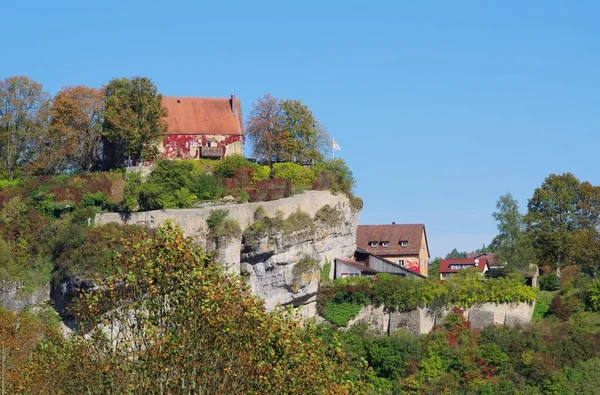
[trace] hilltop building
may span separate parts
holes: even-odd
[[[208,158],[221,159],[229,155],[243,154],[244,128],[240,100],[232,94],[230,98],[180,97],[163,97],[163,106],[168,110],[167,123],[168,127],[161,146],[159,148],[162,159],[187,159]]]
[[[357,249],[381,258],[424,276],[427,276],[429,260],[430,256],[425,227],[423,224],[397,224],[393,223],[390,225],[359,225],[357,229]]]

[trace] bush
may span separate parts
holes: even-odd
[[[600,312],[600,280],[595,280],[592,285],[589,289],[587,295],[586,301],[587,307],[590,311],[596,312]]]
[[[237,171],[242,168],[252,169],[253,172],[257,166],[255,163],[251,162],[242,155],[233,155],[227,157],[223,160],[219,162],[215,169],[215,174],[223,178],[232,178]]]
[[[550,291],[554,291],[560,289],[560,280],[558,276],[555,272],[550,272],[539,277],[539,284],[541,290]]]
[[[314,170],[317,175],[315,180],[313,183],[313,189],[318,190],[330,190],[333,192],[342,192],[348,195],[351,194],[356,182],[352,173],[343,159],[334,159],[318,165]]]
[[[283,163],[277,163],[273,164],[273,174],[274,178],[282,178],[289,179],[294,186],[301,185],[311,185],[315,179],[315,174],[311,168],[306,168],[299,164],[288,162]]]
[[[229,212],[226,210],[219,209],[211,211],[206,221],[209,228],[209,236],[218,240],[224,238],[233,238],[238,237],[242,234],[239,222],[233,219],[227,218]]]
[[[328,321],[333,324],[337,326],[343,326],[347,325],[349,321],[357,315],[363,307],[363,305],[358,303],[352,302],[339,302],[341,303],[329,304],[325,305],[323,312],[323,317]]]
[[[329,205],[325,205],[318,210],[315,215],[315,220],[320,222],[330,227],[334,227],[339,226],[342,222],[343,217],[343,213],[339,210],[335,208],[333,208]]]
[[[557,294],[552,300],[548,312],[553,315],[564,321],[568,320],[575,310],[576,306],[574,306],[573,301],[567,298],[564,298]]]
[[[261,201],[270,201],[285,198],[291,196],[292,192],[292,185],[290,180],[286,179],[271,179],[257,182],[253,189],[248,190],[250,201],[254,202]]]

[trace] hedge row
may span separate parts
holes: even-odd
[[[356,311],[356,309],[347,309],[349,305],[358,306],[365,306],[369,304],[384,305],[388,310],[406,312],[421,307],[443,308],[455,305],[467,308],[479,303],[530,303],[534,301],[536,296],[536,289],[524,285],[524,279],[519,275],[512,275],[504,278],[484,279],[478,274],[465,271],[443,281],[435,281],[405,278],[388,274],[379,274],[373,277],[359,277],[339,279],[334,280],[331,284],[322,286],[320,293],[320,311],[326,319],[337,325],[345,325],[352,316],[347,316],[345,322],[341,324],[339,311],[334,306],[340,306],[345,311]]]

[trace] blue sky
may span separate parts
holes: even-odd
[[[598,159],[600,114],[600,26],[597,22],[600,6],[595,2],[534,1],[520,2],[464,1],[412,2],[390,1],[340,1],[268,2],[214,1],[140,2],[111,0],[99,2],[63,1],[10,2],[2,6],[0,78],[23,74],[43,83],[46,90],[53,94],[66,85],[100,86],[114,77],[149,76],[164,95],[225,97],[235,91],[246,115],[257,98],[268,92],[277,97],[301,99],[328,128],[343,150],[338,154],[347,160],[359,183],[355,193],[364,199],[363,224],[392,223],[426,223],[432,255],[444,255],[454,247],[469,251],[489,242],[497,230],[492,216],[498,196],[510,191],[525,211],[528,198],[550,173],[572,172],[581,179],[600,184]]]

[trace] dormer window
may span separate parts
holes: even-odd
[[[381,242],[381,246],[385,248],[389,246],[389,242],[385,241],[383,242]]]
[[[408,245],[408,241],[406,240],[402,240],[401,242],[400,240],[400,245],[403,247],[407,247]]]
[[[378,242],[374,241],[373,241],[369,243],[370,247],[374,247],[373,248],[378,246]]]

